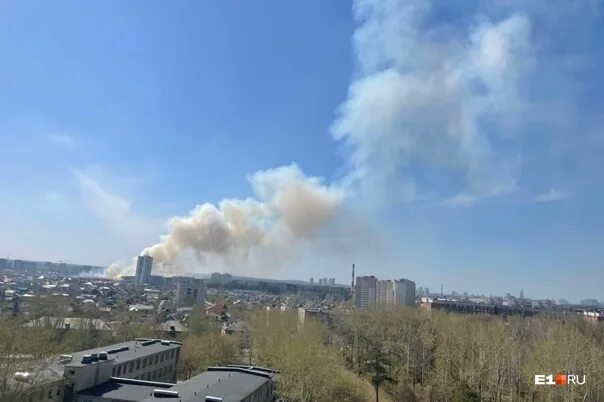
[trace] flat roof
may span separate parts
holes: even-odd
[[[118,364],[134,360],[165,351],[176,349],[182,347],[179,343],[172,341],[167,345],[163,344],[159,339],[152,343],[146,344],[145,340],[134,340],[87,350],[72,353],[72,361],[64,365],[67,367],[80,367],[88,364],[81,363],[82,355],[104,352],[121,348],[127,348],[129,349],[113,353],[108,353],[108,360],[114,360],[114,364]]]
[[[141,401],[149,397],[153,394],[153,390],[158,389],[169,389],[173,384],[154,383],[149,381],[140,381],[136,382],[130,381],[123,381],[120,379],[111,379],[111,380],[102,384],[78,392],[78,395],[94,397],[100,397],[112,400],[121,401]]]
[[[205,402],[206,396],[220,397],[225,402],[240,402],[272,379],[271,370],[237,367],[216,367],[178,384],[173,384],[122,378],[113,378],[109,381],[79,392],[78,395],[102,398],[119,401],[155,402],[160,401],[174,402],[176,400],[183,402]],[[178,399],[169,396],[165,397],[153,397],[153,391],[158,389],[178,392]]]
[[[256,373],[252,370],[247,370],[239,368],[219,368],[219,371],[207,371],[196,376],[171,388],[170,391],[178,391],[178,398],[183,402],[204,402],[206,396],[222,397],[223,402],[240,402],[265,384],[271,380],[267,377],[267,373]],[[168,401],[174,401],[174,398],[166,397],[156,397],[150,396],[142,402]]]

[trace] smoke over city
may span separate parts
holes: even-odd
[[[171,218],[167,223],[168,232],[159,243],[144,249],[141,254],[153,256],[156,266],[167,274],[176,274],[184,270],[195,271],[195,266],[210,266],[215,269],[241,266],[265,270],[278,266],[290,257],[298,243],[310,240],[337,212],[342,202],[343,194],[338,188],[326,186],[317,178],[305,176],[296,164],[274,169],[256,172],[249,179],[257,199],[224,199],[217,205],[207,203],[196,206],[187,216]],[[108,276],[116,276],[132,271],[132,264],[115,263],[107,271]]]
[[[470,10],[456,21],[462,28],[447,24],[427,26],[426,21],[434,19],[434,5],[427,1],[361,0],[355,2],[353,9],[357,25],[352,40],[358,73],[350,84],[347,98],[337,110],[337,116],[331,128],[332,137],[345,149],[344,176],[330,183],[307,175],[295,164],[254,173],[249,180],[256,198],[223,200],[216,205],[208,203],[198,205],[186,216],[173,217],[167,221],[168,232],[158,243],[141,250],[155,259],[155,270],[170,274],[236,267],[255,271],[279,267],[294,256],[300,244],[312,243],[318,234],[338,216],[344,204],[351,204],[358,200],[377,209],[385,203],[422,199],[441,206],[467,206],[487,198],[506,195],[516,190],[520,159],[514,142],[518,117],[524,112],[524,101],[517,90],[534,66],[531,43],[531,21],[527,15],[514,9],[499,11],[494,19]],[[114,276],[132,272],[133,264],[116,263],[109,268],[107,275]],[[436,193],[433,179],[449,192]],[[496,150],[490,145],[495,142],[506,145]],[[417,166],[429,174],[415,175]]]

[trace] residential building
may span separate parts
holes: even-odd
[[[394,280],[394,300],[396,304],[401,305],[411,306],[415,306],[415,301],[416,297],[415,292],[416,287],[414,282],[410,280],[406,279]]]
[[[377,278],[374,276],[364,276],[356,278],[355,295],[355,303],[358,308],[365,308],[376,303],[377,284]]]
[[[136,271],[135,276],[135,284],[139,286],[150,283],[153,260],[151,256],[146,255],[140,256],[137,259]]]
[[[394,283],[390,280],[378,280],[376,287],[376,302],[382,304],[394,304]]]
[[[206,286],[202,279],[200,279],[189,277],[174,277],[172,282],[176,281],[176,293],[175,302],[178,307],[183,307],[204,304],[206,293]]]
[[[328,280],[328,284],[330,287],[334,287],[335,285],[335,278],[329,278]]]

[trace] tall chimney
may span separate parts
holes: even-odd
[[[352,274],[351,291],[351,295],[354,295],[355,277],[355,265],[353,262],[352,267]]]

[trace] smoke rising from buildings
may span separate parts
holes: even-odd
[[[256,199],[224,199],[217,205],[207,203],[196,206],[187,216],[171,218],[167,223],[168,234],[162,237],[160,242],[143,250],[141,254],[153,256],[156,267],[168,274],[196,271],[198,266],[209,266],[214,269],[250,268],[267,271],[278,266],[289,257],[300,242],[311,241],[314,235],[335,216],[343,200],[343,193],[336,187],[325,186],[318,178],[306,176],[296,165],[291,165],[258,172],[249,177]],[[132,263],[118,263],[111,264],[106,275],[113,277],[132,273]]]
[[[357,61],[357,74],[349,87],[347,98],[337,110],[337,117],[331,128],[332,137],[342,144],[348,156],[344,163],[349,172],[340,180],[331,184],[307,175],[295,164],[254,173],[249,179],[256,198],[223,200],[216,205],[207,203],[196,206],[187,216],[171,218],[167,223],[168,232],[160,242],[141,251],[154,257],[155,266],[166,273],[192,272],[203,266],[213,270],[232,267],[260,269],[277,268],[294,255],[300,244],[312,243],[325,227],[338,217],[343,206],[359,199],[379,201],[366,203],[378,208],[381,203],[425,199],[438,205],[467,206],[486,198],[506,195],[516,190],[520,160],[514,141],[518,117],[523,114],[525,103],[518,89],[532,71],[534,63],[531,42],[531,19],[519,10],[499,10],[494,19],[470,10],[454,24],[433,24],[438,3],[418,0],[359,0],[354,3],[354,15],[357,23],[352,42]],[[106,274],[112,276],[132,272],[133,263],[115,263]],[[450,192],[434,194],[435,180]],[[491,145],[495,142],[506,145],[496,148]],[[429,174],[416,175],[419,169]]]

